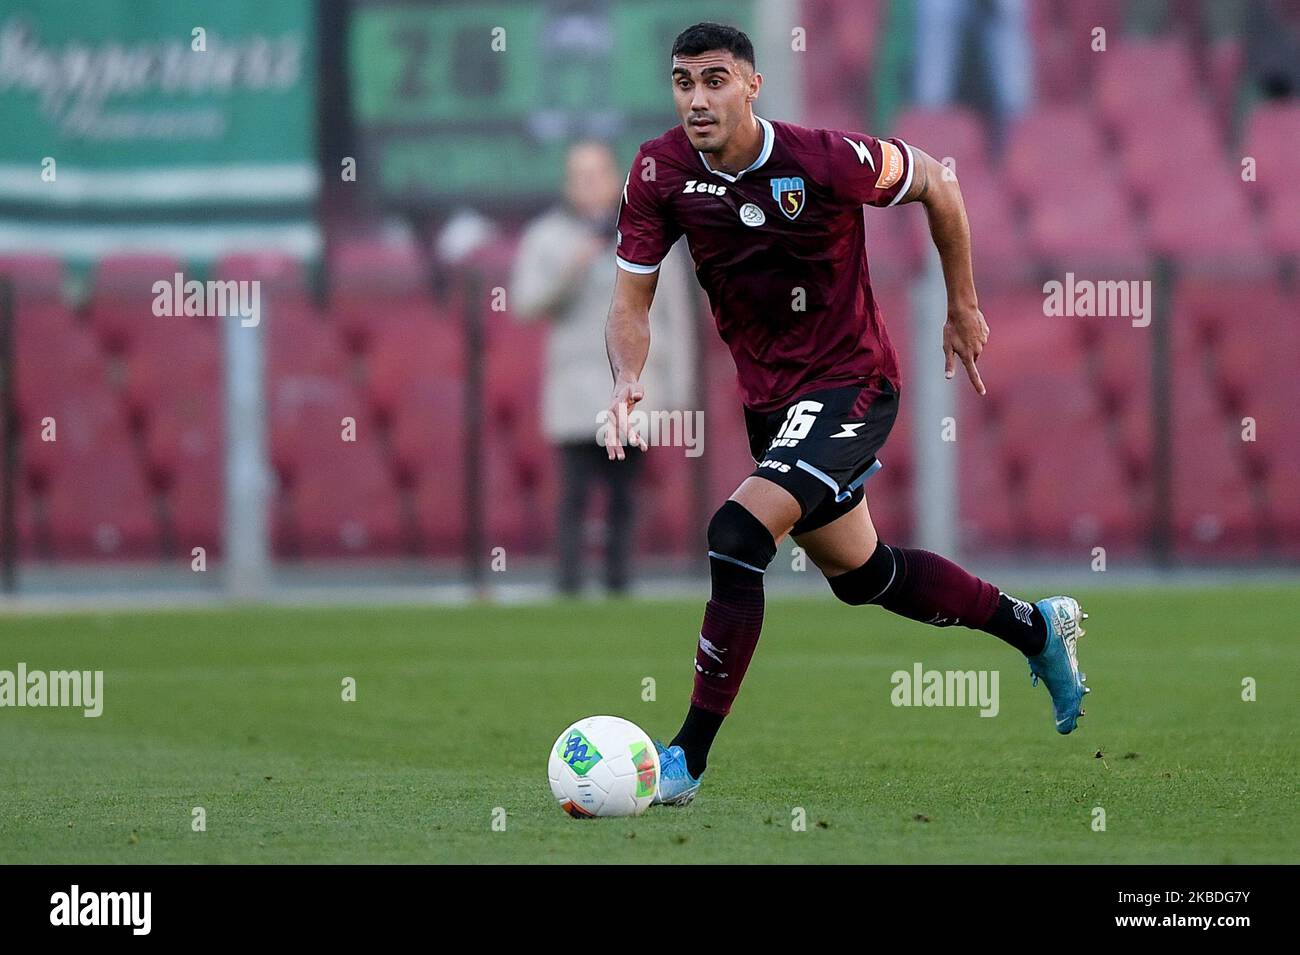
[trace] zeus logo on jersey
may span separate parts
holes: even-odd
[[[728,187],[707,183],[701,183],[693,179],[686,182],[683,190],[683,194],[711,194],[717,196],[723,196],[726,192]]]
[[[783,177],[771,179],[771,186],[772,194],[783,214],[790,220],[795,219],[803,209],[805,204],[805,185],[802,177]]]

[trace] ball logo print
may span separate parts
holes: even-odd
[[[659,776],[659,762],[655,745],[639,727],[627,720],[613,716],[594,716],[579,721],[561,733],[552,749],[548,766],[548,777],[552,794],[562,809],[575,818],[638,816],[648,807],[655,794]]]
[[[653,745],[648,746],[640,741],[629,745],[634,765],[637,771],[637,785],[636,794],[638,798],[650,798],[654,795],[657,779],[657,759]]]
[[[577,775],[585,775],[601,759],[601,755],[579,731],[574,730],[568,735],[561,758]]]

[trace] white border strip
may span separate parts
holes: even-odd
[[[188,168],[143,168],[91,171],[74,167],[70,160],[56,166],[56,179],[51,182],[42,181],[40,164],[22,165],[0,164],[0,198],[63,205],[95,204],[106,205],[149,202],[169,203],[220,200],[245,201],[287,200],[313,200],[320,187],[320,171],[311,163],[213,165]]]
[[[894,198],[886,207],[891,207],[898,203],[907,192],[912,181],[914,169],[914,156],[908,144],[904,141],[900,139],[898,141],[902,144],[906,152],[907,160],[907,173],[903,184],[899,191]]]
[[[643,265],[632,263],[616,255],[616,261],[618,266],[628,272],[639,274],[651,274],[659,270],[661,264],[656,264],[652,266]]]
[[[709,557],[721,560],[741,567],[759,574],[765,574],[765,570],[752,565],[732,557],[710,550],[706,553]]]
[[[235,252],[273,250],[301,258],[311,258],[319,255],[324,247],[320,231],[314,223],[300,222],[277,224],[243,223],[217,226],[149,225],[131,225],[43,224],[0,219],[0,253],[38,252],[93,259],[112,253],[160,253],[211,259]]]

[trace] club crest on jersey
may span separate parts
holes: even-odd
[[[806,195],[804,180],[800,177],[784,177],[771,179],[772,194],[779,208],[788,219],[794,220],[804,208]]]

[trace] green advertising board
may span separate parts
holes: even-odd
[[[223,211],[274,209],[282,219],[309,215],[320,184],[314,142],[316,81],[314,8],[311,0],[226,0],[220,3],[183,3],[167,0],[10,0],[0,6],[0,198],[0,245],[21,244],[36,232],[49,235],[90,224],[124,224],[164,220],[173,227]]]
[[[626,162],[641,142],[658,135],[674,123],[669,78],[669,52],[675,35],[695,21],[717,19],[750,29],[749,3],[726,0],[588,0],[584,2],[491,2],[487,0],[452,0],[426,5],[379,1],[356,4],[347,47],[353,111],[380,195],[391,203],[416,205],[513,204],[553,196],[559,185],[566,144],[588,134],[611,141]]]

